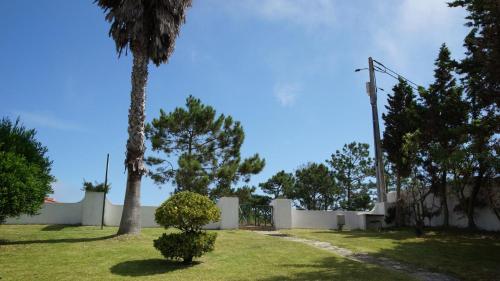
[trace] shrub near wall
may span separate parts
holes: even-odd
[[[154,241],[154,247],[160,251],[165,258],[170,259],[182,259],[186,263],[191,263],[194,257],[199,257],[205,253],[213,250],[216,238],[216,233],[208,233],[202,230],[203,226],[209,223],[220,219],[220,211],[213,201],[206,196],[191,192],[186,191],[175,194],[164,202],[155,212],[155,219],[158,224],[168,228],[172,227],[181,230],[181,233],[164,234]]]

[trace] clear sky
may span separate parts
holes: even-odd
[[[194,0],[170,61],[158,68],[151,64],[147,92],[147,120],[158,116],[160,107],[168,111],[183,104],[190,94],[215,107],[218,112],[231,115],[242,123],[246,134],[242,155],[249,156],[257,152],[267,160],[263,173],[253,177],[251,183],[256,185],[281,170],[291,171],[310,161],[323,162],[346,142],[356,141],[372,143],[371,111],[365,89],[368,72],[354,72],[354,68],[367,67],[367,56],[372,56],[424,87],[432,82],[433,66],[440,45],[445,42],[456,59],[463,56],[462,42],[467,30],[463,25],[465,11],[446,7],[445,1],[436,0]],[[37,129],[39,140],[48,147],[53,164],[55,199],[64,202],[78,202],[83,196],[81,189],[83,179],[103,181],[106,152],[111,156],[109,179],[113,186],[108,198],[115,204],[123,202],[125,181],[124,162],[130,89],[131,56],[117,58],[113,41],[107,36],[109,25],[104,20],[103,12],[91,1],[43,0],[0,1],[0,25],[3,31],[0,37],[0,116],[20,117],[26,126]],[[149,178],[143,179],[142,200],[143,205],[156,205],[165,200],[173,189],[170,185],[159,188]],[[378,74],[377,85],[389,91],[395,82],[392,78]],[[385,93],[379,92],[379,110],[384,113]]]

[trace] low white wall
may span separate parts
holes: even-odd
[[[7,218],[5,224],[69,224],[67,225],[76,224],[81,224],[82,208],[82,202],[76,203],[50,203],[44,204],[40,210],[38,215],[32,216],[26,215],[22,215],[17,218]]]
[[[476,207],[474,217],[476,225],[480,229],[490,231],[500,231],[500,222],[492,210],[488,205],[483,207]],[[449,225],[456,227],[463,228],[467,227],[468,220],[467,219],[463,212],[457,212],[453,210],[458,204],[459,200],[456,194],[448,187],[448,198],[449,220]],[[428,208],[432,208],[434,210],[438,210],[440,206],[440,198],[431,194],[426,199],[425,204]],[[443,226],[444,216],[442,211],[441,213],[430,220],[426,219],[424,224],[431,226]],[[396,203],[396,191],[388,192],[387,199],[388,197],[388,203]],[[479,195],[485,198],[488,196],[483,188]],[[470,191],[470,187],[465,189],[465,195]],[[496,194],[495,196],[500,196],[500,194]],[[500,190],[500,188],[496,188],[496,190]]]
[[[104,193],[100,192],[86,192],[83,201],[76,203],[44,203],[38,215],[33,216],[23,215],[18,218],[8,218],[5,224],[70,224],[93,225],[100,225],[102,218],[102,206]],[[233,229],[238,228],[239,217],[238,208],[238,197],[223,197],[218,200],[217,205],[221,211],[221,221],[212,223],[205,226],[204,229]],[[106,199],[105,202],[104,225],[109,226],[119,226],[123,209],[123,205],[115,205]],[[141,227],[159,227],[154,218],[156,206],[141,206]]]
[[[332,229],[337,228],[337,212],[331,211],[324,211],[304,210],[300,210],[292,209],[292,228],[305,228],[328,229]]]

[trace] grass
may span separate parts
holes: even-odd
[[[300,237],[328,242],[341,247],[347,248],[356,252],[366,252],[378,256],[382,256],[435,271],[446,273],[464,280],[500,280],[500,236],[496,234],[481,234],[467,233],[451,230],[447,231],[439,230],[428,231],[423,238],[417,238],[412,230],[399,230],[378,232],[362,231],[341,231],[293,229],[281,232]]]
[[[247,231],[219,231],[215,250],[196,260],[193,265],[186,266],[176,262],[166,261],[152,245],[152,240],[158,237],[165,230],[158,228],[143,229],[141,236],[131,237],[115,237],[116,228],[106,227],[103,231],[96,227],[54,226],[24,226],[2,225],[0,229],[0,280],[7,280],[190,280],[264,280],[268,281],[279,280],[410,280],[406,276],[374,266],[357,263],[309,246]]]

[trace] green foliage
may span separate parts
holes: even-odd
[[[260,183],[259,186],[264,193],[274,196],[275,199],[281,197],[290,197],[295,181],[293,174],[286,172],[282,170],[263,183]]]
[[[248,182],[251,175],[259,173],[265,165],[265,161],[256,154],[250,158],[242,159],[240,155],[240,150],[244,140],[244,132],[241,124],[230,116],[218,115],[213,107],[202,104],[199,99],[189,96],[186,101],[186,108],[177,108],[169,114],[160,109],[160,116],[154,119],[146,128],[147,137],[151,142],[153,151],[157,152],[159,156],[149,156],[146,161],[148,165],[155,168],[150,171],[149,175],[158,185],[171,181],[177,186],[175,192],[184,191],[192,191],[205,195],[210,194],[213,199],[231,193],[231,185],[241,180]],[[176,166],[172,165],[169,160],[178,156]]]
[[[19,124],[19,119],[14,123],[5,118],[0,121],[0,224],[4,221],[6,217],[17,216],[22,214],[35,215],[42,205],[46,196],[52,192],[51,184],[54,179],[50,174],[51,166],[52,162],[45,155],[48,149],[35,139],[36,134],[35,130],[29,130]]]
[[[180,229],[182,233],[163,234],[161,237],[154,241],[154,247],[160,251],[166,258],[182,258],[186,263],[190,263],[193,257],[199,257],[204,253],[213,250],[216,234],[212,234],[202,231],[202,227],[208,223],[220,220],[220,210],[208,197],[192,192],[184,191],[173,195],[162,204],[155,212],[155,221],[166,228],[173,227]]]
[[[388,96],[388,105],[386,105],[387,112],[381,116],[385,123],[385,129],[383,135],[382,147],[387,152],[387,159],[392,165],[392,169],[399,178],[408,176],[409,172],[409,167],[403,165],[402,152],[403,137],[407,133],[415,132],[417,119],[416,112],[416,103],[415,96],[411,87],[405,80],[400,79],[398,84],[393,87],[393,94]]]
[[[174,49],[174,42],[180,31],[180,26],[185,20],[187,8],[191,6],[191,0],[169,1],[164,0],[156,1],[132,1],[110,0],[95,0],[94,2],[106,12],[106,20],[111,23],[109,34],[115,41],[117,51],[121,54],[123,50],[130,48],[133,52],[142,52],[157,65],[167,62],[170,55]]]
[[[185,232],[200,232],[202,227],[208,223],[218,221],[220,218],[220,210],[208,197],[192,192],[184,191],[173,195],[157,208],[155,214],[155,221],[166,228],[173,227],[177,228]]]
[[[234,192],[230,195],[235,196],[237,196],[239,200],[240,205],[247,205],[256,206],[260,205],[260,206],[264,205],[268,206],[271,201],[271,197],[264,195],[254,194],[256,187],[244,186],[234,190]]]
[[[99,192],[104,192],[108,193],[110,189],[111,184],[108,183],[106,187],[104,183],[102,183],[94,182],[94,183],[87,181],[84,180],[83,185],[82,191]]]
[[[464,38],[464,45],[466,49],[465,58],[460,61],[457,67],[458,72],[462,77],[462,81],[470,109],[468,117],[469,121],[467,130],[469,141],[466,151],[472,164],[473,188],[470,194],[469,206],[465,208],[469,222],[469,228],[475,228],[474,215],[474,207],[479,194],[489,180],[498,176],[500,166],[499,161],[500,141],[498,137],[500,132],[500,106],[500,12],[498,0],[486,0],[482,1],[470,0],[455,0],[448,4],[452,7],[463,7],[468,11],[466,26],[470,28],[470,33]]]
[[[192,262],[193,257],[199,257],[208,252],[213,251],[217,234],[215,233],[192,233],[176,233],[164,234],[154,241],[154,247],[159,250],[164,257],[168,259],[183,259],[186,264]]]
[[[365,210],[371,208],[372,204],[370,193],[374,186],[374,184],[371,179],[375,173],[374,171],[373,160],[369,155],[369,145],[364,143],[359,143],[353,142],[345,145],[341,151],[337,150],[334,154],[331,155],[331,159],[326,161],[332,169],[332,175],[337,181],[337,185],[340,190],[339,207],[346,210]]]
[[[298,202],[300,207],[310,210],[326,210],[333,207],[337,197],[339,196],[340,191],[338,187],[335,183],[333,175],[324,164],[311,163],[299,169],[295,173],[295,183],[294,188],[291,194],[294,200]]]

